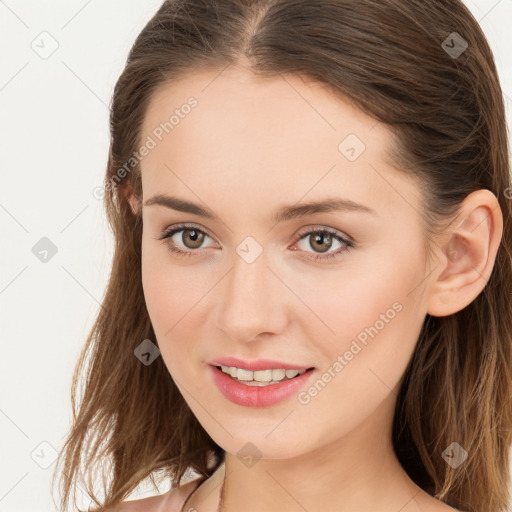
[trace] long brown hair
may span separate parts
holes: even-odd
[[[134,350],[147,338],[157,344],[146,308],[141,281],[141,216],[133,213],[125,197],[128,191],[142,198],[140,167],[133,153],[142,145],[141,125],[154,89],[197,69],[219,70],[242,61],[261,77],[277,77],[283,73],[310,77],[343,94],[365,113],[388,125],[396,139],[391,152],[398,168],[413,174],[421,186],[424,202],[425,241],[431,241],[444,221],[457,213],[463,199],[474,190],[487,189],[497,196],[503,215],[503,235],[491,277],[475,300],[461,311],[447,317],[426,316],[418,342],[400,387],[393,427],[393,444],[401,464],[418,485],[447,504],[469,512],[499,512],[507,507],[512,417],[512,233],[510,160],[503,96],[492,52],[479,24],[460,0],[166,0],[137,37],[115,87],[111,109],[111,144],[106,174],[104,204],[115,242],[111,273],[103,302],[75,370],[72,389],[73,424],[59,457],[54,477],[61,485],[61,509],[65,511],[77,483],[102,507],[114,506],[149,477],[156,490],[155,473],[177,486],[188,469],[207,479],[224,460],[224,452],[203,429],[180,394],[161,357],[146,367],[134,355]],[[466,462],[456,469],[445,462],[441,453],[455,441],[469,453]],[[78,393],[80,375],[84,381],[82,393]],[[103,497],[96,497],[101,482]]]

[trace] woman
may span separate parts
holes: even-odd
[[[167,0],[137,38],[114,90],[105,205],[116,243],[111,276],[102,307],[75,372],[73,402],[76,409],[78,379],[89,356],[84,393],[61,458],[64,509],[84,463],[89,477],[104,462],[104,495],[98,498],[90,482],[83,484],[101,510],[232,511],[502,511],[507,505],[512,416],[511,194],[510,167],[503,98],[492,54],[478,24],[461,1],[229,0]],[[158,472],[173,485],[168,493],[137,501],[123,501],[140,482]],[[197,473],[195,480],[179,486],[187,470]]]

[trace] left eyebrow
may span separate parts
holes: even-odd
[[[275,224],[317,213],[335,212],[339,211],[348,212],[362,212],[377,215],[376,211],[369,207],[360,203],[355,202],[349,199],[339,198],[327,198],[322,200],[309,202],[298,205],[287,205],[282,207],[275,211],[271,217],[271,222]],[[161,194],[157,194],[144,202],[144,206],[158,205],[181,212],[188,213],[214,220],[219,220],[219,217],[210,209],[188,201],[171,196]]]

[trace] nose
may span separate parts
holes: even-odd
[[[289,318],[288,314],[293,295],[286,287],[276,274],[264,251],[255,261],[249,263],[235,253],[233,267],[226,275],[220,288],[219,302],[217,309],[217,327],[233,340],[243,342],[248,342],[264,336],[277,335],[285,329]]]

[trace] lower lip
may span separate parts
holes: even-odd
[[[225,397],[232,402],[239,405],[250,407],[263,407],[270,406],[284,400],[298,391],[309,379],[315,370],[308,370],[301,375],[277,384],[272,384],[265,386],[250,386],[240,383],[229,376],[216,367],[210,365],[214,382]]]

